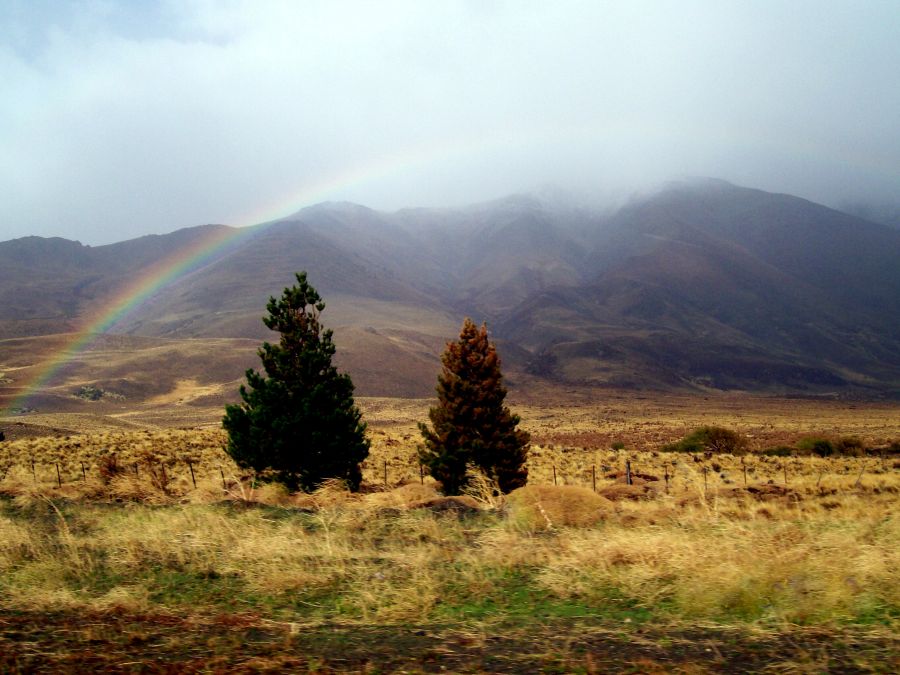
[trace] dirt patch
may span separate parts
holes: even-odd
[[[170,391],[147,400],[146,404],[152,406],[170,404],[180,405],[189,403],[192,401],[208,397],[222,394],[224,385],[220,384],[202,385],[195,379],[184,379],[176,381],[174,388]]]
[[[68,673],[93,671],[162,673],[227,672],[500,672],[713,672],[736,673],[790,670],[800,672],[887,673],[900,671],[899,639],[889,632],[858,628],[793,630],[781,632],[702,627],[664,627],[624,626],[585,619],[507,626],[428,625],[415,626],[353,625],[304,625],[247,614],[184,617],[165,614],[46,612],[0,612],[0,672]]]

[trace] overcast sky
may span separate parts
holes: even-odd
[[[461,205],[551,183],[587,194],[605,195],[640,189],[670,178],[705,175],[832,204],[848,201],[900,202],[900,0],[729,2],[549,1],[390,2],[214,0],[126,1],[0,0],[0,237],[61,236],[95,244],[210,222],[242,225],[282,216],[316,201],[350,200],[378,208]]]

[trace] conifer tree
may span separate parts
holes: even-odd
[[[281,334],[277,346],[264,341],[258,352],[265,370],[265,376],[252,369],[246,371],[247,385],[240,388],[243,404],[227,406],[223,424],[229,435],[227,451],[241,467],[250,468],[293,489],[312,490],[328,478],[344,479],[352,491],[358,490],[361,479],[360,463],[368,456],[369,445],[360,413],[354,402],[352,381],[348,374],[340,374],[331,362],[335,351],[331,330],[323,330],[318,318],[325,305],[303,272],[296,274],[297,285],[285,289],[280,299],[270,298],[263,321],[267,327]]]
[[[530,438],[528,432],[516,429],[520,419],[503,404],[507,391],[502,383],[499,357],[483,323],[480,329],[467,317],[457,341],[449,342],[441,358],[443,366],[437,385],[438,405],[429,410],[431,429],[424,423],[418,424],[426,445],[420,449],[420,458],[433,477],[440,481],[446,494],[458,494],[468,481],[466,474],[467,465],[471,463],[497,482],[501,490],[506,493],[525,484],[527,480],[527,448]]]

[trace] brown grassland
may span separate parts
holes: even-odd
[[[883,451],[854,457],[769,457],[760,451],[811,436],[858,438],[866,448],[886,448],[900,437],[900,407],[896,404],[727,396],[694,397],[571,390],[517,396],[514,407],[533,436],[528,488],[501,499],[479,478],[464,498],[442,498],[416,463],[417,421],[425,419],[429,400],[361,398],[373,445],[360,495],[330,484],[313,494],[289,495],[274,485],[257,484],[226,457],[219,408],[159,404],[115,415],[78,413],[0,419],[9,439],[0,445],[0,671],[79,671],[94,669],[129,672],[259,671],[372,672],[670,672],[897,672],[900,668],[900,457]],[[659,452],[662,445],[708,423],[725,426],[747,436],[750,453],[743,456]]]

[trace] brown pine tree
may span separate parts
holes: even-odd
[[[441,358],[443,366],[437,385],[438,405],[429,410],[431,428],[422,423],[418,424],[426,445],[420,449],[420,459],[434,477],[441,482],[446,494],[458,494],[467,482],[466,468],[470,462],[495,481],[505,494],[527,482],[527,469],[525,465],[530,435],[516,427],[521,419],[504,405],[506,390],[502,383],[499,357],[483,323],[480,329],[467,317],[457,341],[449,342]]]

